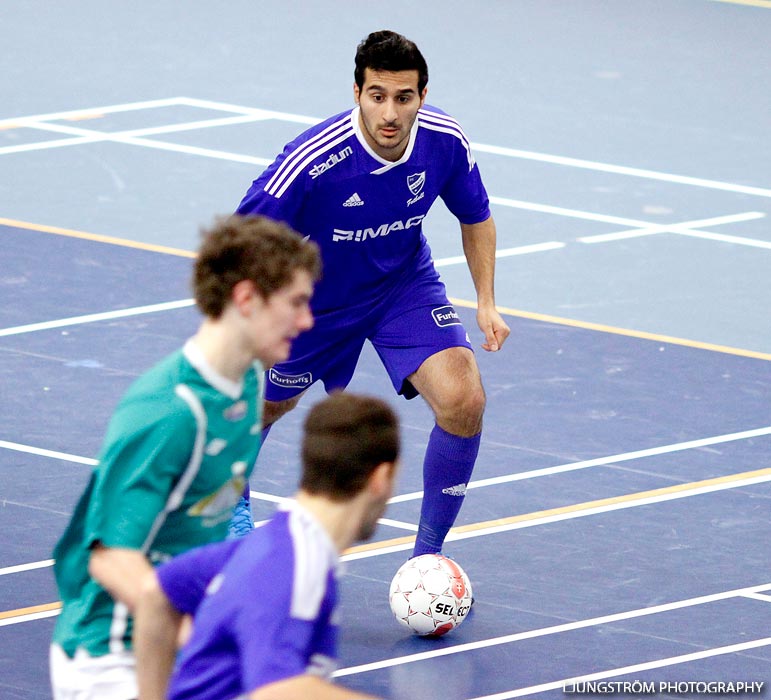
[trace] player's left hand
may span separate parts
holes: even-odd
[[[493,307],[485,308],[479,307],[477,311],[477,321],[480,328],[485,336],[485,341],[481,347],[488,352],[495,352],[500,349],[510,333],[510,329],[498,311]]]

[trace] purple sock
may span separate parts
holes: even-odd
[[[412,556],[441,551],[446,535],[454,523],[465,497],[466,487],[474,467],[480,444],[481,433],[471,437],[461,437],[448,433],[436,424],[430,436],[424,461],[424,490],[419,527]]]

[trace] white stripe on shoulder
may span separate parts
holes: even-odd
[[[308,520],[307,516],[295,509],[289,511],[289,527],[294,548],[295,565],[290,614],[292,618],[310,621],[317,617],[326,592],[330,560],[329,553],[329,542],[318,526]]]
[[[289,154],[277,169],[264,188],[268,194],[279,197],[307,163],[323,154],[338,143],[353,134],[350,113],[330,125]]]
[[[158,532],[166,520],[168,513],[179,507],[187,490],[200,469],[203,457],[207,430],[207,419],[205,411],[199,399],[187,385],[180,384],[175,387],[175,394],[188,404],[196,422],[196,436],[191,457],[177,485],[170,494],[163,510],[158,513],[140,550],[147,554]],[[116,602],[113,609],[109,646],[111,653],[119,653],[125,649],[123,638],[127,627],[128,609],[124,604]]]
[[[197,430],[191,457],[183,473],[176,486],[172,491],[167,502],[166,511],[176,510],[181,504],[185,494],[199,471],[203,458],[206,439],[208,422],[205,410],[198,396],[186,385],[180,384],[175,387],[175,392],[181,399],[187,403],[195,418]]]
[[[470,143],[458,122],[451,117],[421,109],[419,112],[419,121],[421,126],[428,129],[452,135],[459,139],[463,145],[466,151],[469,164],[469,170],[473,169],[475,161],[471,149]]]
[[[451,130],[447,133],[454,133],[466,146],[470,148],[470,143],[458,121],[447,115],[440,114],[422,109],[418,111],[420,120],[424,125],[432,124],[438,126],[444,126]]]
[[[164,508],[157,516],[146,538],[142,548],[142,552],[148,552],[159,530],[163,524],[169,512],[179,508],[188,489],[199,471],[203,459],[208,422],[204,408],[199,399],[187,385],[180,384],[175,387],[175,394],[188,405],[196,421],[196,435],[192,452],[190,459],[179,481],[168,497]]]
[[[307,166],[312,162],[320,158],[326,158],[328,153],[336,146],[341,143],[350,139],[354,132],[353,127],[348,127],[345,131],[332,141],[326,144],[324,148],[310,153],[297,165],[293,173],[287,179],[281,187],[275,192],[274,196],[280,198],[292,183],[303,170]]]
[[[276,179],[281,177],[284,169],[291,167],[294,159],[300,156],[308,148],[314,148],[319,142],[327,137],[329,133],[335,131],[346,124],[347,116],[331,124],[313,137],[299,146],[292,152],[287,157],[279,167],[265,187],[266,190],[274,186]]]
[[[438,123],[443,123],[449,125],[453,125],[459,129],[462,133],[462,129],[458,121],[449,115],[440,113],[425,109],[420,109],[419,112],[420,117],[425,119],[432,120]]]

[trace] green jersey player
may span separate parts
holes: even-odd
[[[225,539],[234,506],[242,492],[260,446],[264,369],[287,358],[293,338],[314,324],[308,303],[321,268],[317,248],[286,227],[263,217],[232,217],[218,221],[206,235],[194,267],[193,284],[196,303],[205,316],[197,332],[185,345],[139,378],[123,397],[109,425],[98,464],[55,551],[55,575],[64,606],[55,629],[51,654],[51,675],[55,700],[133,700],[137,695],[131,639],[131,617],[141,580],[153,566],[193,547]]]

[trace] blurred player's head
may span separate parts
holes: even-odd
[[[400,448],[399,426],[396,414],[385,402],[377,398],[344,392],[337,392],[313,406],[305,419],[302,452],[303,469],[299,488],[312,495],[322,496],[336,502],[351,501],[370,486],[375,472],[382,478],[384,486],[375,495],[364,522],[360,523],[358,539],[363,540],[371,537],[391,495]]]
[[[417,85],[418,93],[422,93],[428,82],[428,69],[426,61],[415,43],[395,32],[387,30],[382,30],[371,33],[358,45],[355,60],[355,71],[354,75],[356,84],[360,90],[364,87],[366,69],[379,72],[398,72],[415,70],[418,74],[418,80]]]
[[[321,266],[318,248],[313,242],[306,241],[286,225],[261,216],[233,216],[218,219],[212,227],[202,232],[202,243],[194,266],[193,287],[196,303],[204,314],[213,318],[219,318],[232,298],[234,288],[240,282],[248,280],[265,300],[282,288],[289,286],[297,271],[305,271],[313,282],[320,278]]]
[[[263,217],[248,217],[232,216],[218,220],[212,228],[204,232],[204,239],[194,267],[193,285],[196,302],[205,316],[231,329],[228,345],[237,344],[248,357],[258,359],[267,367],[288,358],[293,339],[313,326],[313,317],[309,305],[314,283],[319,278],[321,265],[318,248],[313,242],[306,241],[285,225]]]
[[[390,31],[380,31],[371,34],[359,45],[356,56],[354,99],[359,106],[359,125],[366,142],[375,153],[385,160],[395,162],[404,154],[409,143],[410,134],[419,110],[423,105],[427,90],[428,72],[425,60],[415,44],[402,36]]]

